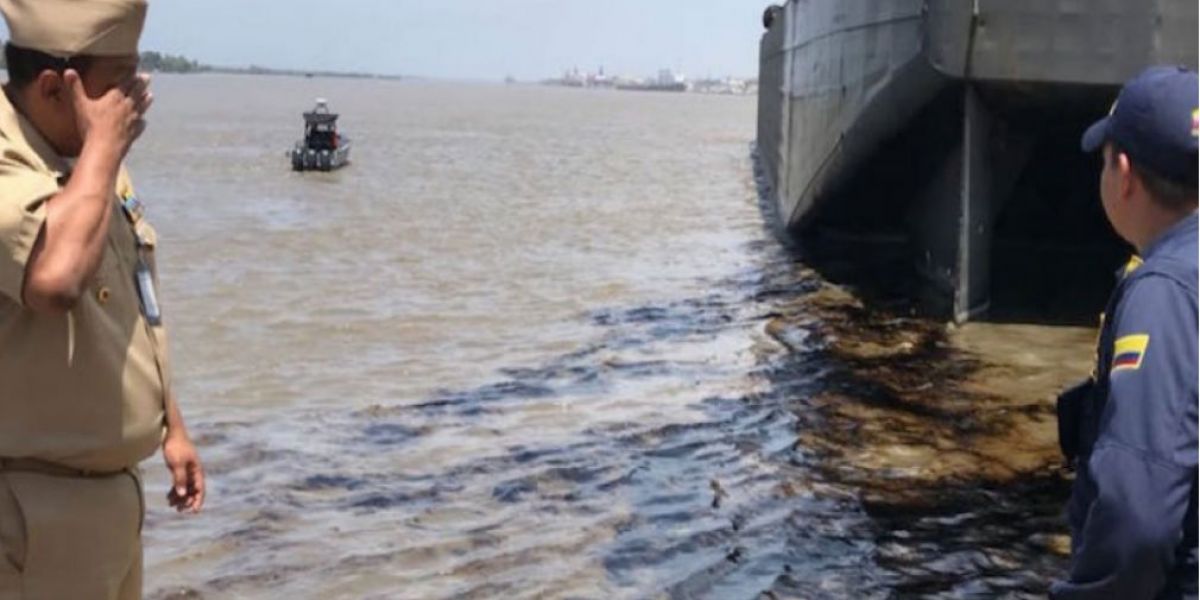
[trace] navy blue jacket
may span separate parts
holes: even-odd
[[[1144,252],[1144,263],[1125,276],[1118,284],[1110,300],[1098,347],[1094,391],[1082,410],[1077,474],[1067,512],[1073,538],[1069,580],[1054,582],[1050,595],[1056,599],[1159,599],[1195,597],[1197,574],[1197,329],[1197,218],[1195,213],[1169,229]]]

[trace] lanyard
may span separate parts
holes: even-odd
[[[134,194],[130,193],[121,199],[121,208],[134,233],[140,260],[141,254],[140,250],[146,246],[146,245],[141,235],[138,231],[137,225],[142,220],[144,212],[144,207]]]
[[[121,199],[122,210],[131,226],[135,238],[137,261],[134,271],[135,285],[137,289],[143,316],[151,326],[161,325],[161,313],[151,271],[144,257],[144,251],[149,246],[139,231],[137,226],[143,217],[144,207],[134,194],[130,193]]]

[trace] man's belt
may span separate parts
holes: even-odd
[[[103,478],[125,473],[125,469],[113,471],[98,471],[79,469],[51,462],[33,458],[10,458],[0,457],[0,473],[7,472],[28,472],[63,477],[86,478]]]

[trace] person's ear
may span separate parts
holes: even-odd
[[[1122,200],[1127,200],[1131,198],[1135,191],[1135,186],[1140,185],[1140,181],[1135,181],[1136,177],[1129,159],[1128,155],[1123,152],[1118,152],[1116,158],[1116,168],[1119,184],[1119,198]]]
[[[50,69],[44,69],[36,77],[33,84],[37,97],[43,101],[56,105],[62,104],[69,101],[69,96],[62,75]]]

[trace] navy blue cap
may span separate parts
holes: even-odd
[[[1109,115],[1089,127],[1082,137],[1081,146],[1086,153],[1095,151],[1110,141],[1118,145],[1136,165],[1164,178],[1181,183],[1197,185],[1197,146],[1200,117],[1198,97],[1200,90],[1196,73],[1183,67],[1159,67],[1148,68],[1124,85]]]

